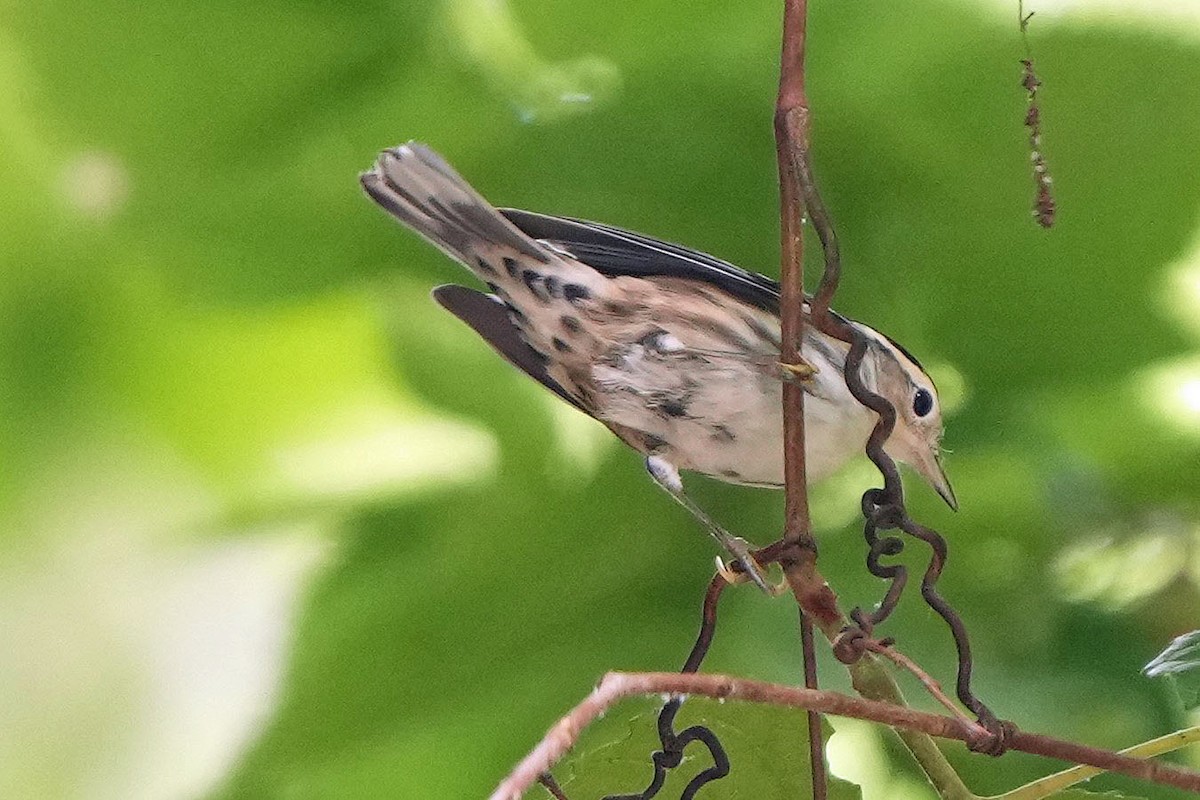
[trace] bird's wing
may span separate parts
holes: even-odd
[[[432,294],[435,300],[443,307],[469,326],[510,363],[540,383],[571,404],[583,410],[578,401],[572,397],[546,372],[546,357],[526,343],[513,323],[503,302],[483,293],[467,287],[452,284],[435,287]]]
[[[580,261],[607,276],[669,276],[689,279],[711,284],[742,301],[771,313],[779,313],[779,286],[775,281],[704,253],[604,224],[507,208],[499,211],[526,235],[566,250]]]
[[[780,298],[779,284],[769,277],[749,271],[705,253],[605,224],[508,208],[499,208],[500,213],[527,236],[566,250],[578,260],[607,276],[672,276],[711,284],[739,300],[773,314],[779,314]],[[916,358],[898,342],[883,336],[919,367]],[[831,316],[843,323],[859,326],[831,309]],[[812,296],[806,293],[805,313]]]

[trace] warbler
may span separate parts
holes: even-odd
[[[780,365],[779,284],[707,254],[608,225],[489,205],[444,159],[424,144],[411,142],[382,152],[373,168],[359,176],[366,193],[386,211],[466,267],[488,286],[488,294],[455,284],[434,288],[435,300],[469,326],[509,362],[573,406],[604,424],[622,441],[645,456],[648,473],[692,513],[762,587],[766,586],[745,542],[716,524],[685,494],[678,470],[694,471],[730,483],[779,488],[783,483],[781,385],[797,378]],[[943,426],[936,386],[915,358],[894,341],[861,323],[851,322],[867,338],[868,350],[861,367],[866,385],[896,407],[896,426],[883,448],[893,458],[912,466],[953,509],[958,505],[938,455]],[[819,482],[861,451],[878,417],[852,397],[842,374],[849,346],[807,325],[800,354],[812,371],[804,380],[807,476]]]

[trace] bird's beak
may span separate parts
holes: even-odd
[[[958,511],[958,502],[952,487],[946,474],[939,454],[927,450],[912,465],[921,475],[937,492],[952,510]]]
[[[952,486],[946,474],[939,456],[936,460],[937,468],[937,476],[933,481],[934,488],[947,504],[953,512],[958,510],[958,502]]]

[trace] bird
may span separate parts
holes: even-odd
[[[680,470],[739,485],[781,488],[784,482],[781,393],[783,381],[798,379],[780,364],[780,291],[776,281],[699,251],[602,223],[492,206],[430,146],[410,142],[382,151],[373,166],[359,176],[363,191],[383,210],[467,268],[488,287],[486,292],[455,284],[435,287],[433,299],[484,339],[504,359],[575,408],[599,421],[642,457],[650,477],[686,508],[765,591],[768,587],[746,541],[722,528],[685,493]],[[888,336],[838,315],[866,338],[867,351],[860,368],[867,387],[887,399],[897,411],[896,423],[883,448],[889,456],[910,466],[955,510],[958,503],[941,461],[942,413],[936,386],[915,357]],[[810,374],[800,381],[805,393],[806,464],[809,483],[822,480],[862,451],[878,417],[850,394],[843,372],[849,346],[807,325],[800,352]]]

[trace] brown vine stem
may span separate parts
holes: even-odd
[[[803,209],[802,190],[795,167],[795,152],[807,150],[807,124],[799,127],[804,139],[794,141],[792,120],[797,116],[807,122],[808,110],[805,88],[805,56],[807,25],[807,0],[784,0],[779,86],[774,119],[780,187],[781,286],[781,363],[786,366],[804,367],[801,348],[804,337],[803,238]],[[805,447],[804,388],[798,381],[785,381],[782,387],[785,491],[784,553],[792,553],[779,561],[787,580],[800,605],[800,626],[806,688],[817,689],[816,655],[813,640],[813,621],[804,598],[828,589],[815,567],[817,549],[812,535],[807,486]],[[807,717],[813,800],[826,800],[827,780],[821,720],[816,710],[810,709]]]
[[[821,716],[816,710],[808,710],[807,715],[808,738],[812,788],[812,800],[826,800],[828,789],[828,779],[824,754],[824,740]],[[818,690],[817,668],[812,620],[800,608],[799,617],[803,659],[805,687],[814,690]]]
[[[803,176],[796,166],[807,158],[809,129],[804,64],[807,0],[785,0],[779,89],[774,118],[777,160],[780,186],[781,278],[780,283],[781,363],[803,369],[801,345],[805,334],[803,268]],[[784,462],[785,472],[785,526],[782,540],[762,553],[769,560],[778,561],[801,608],[823,631],[841,619],[834,594],[816,568],[816,545],[811,532],[805,456],[804,389],[800,381],[783,381]]]
[[[1092,767],[1084,766],[1077,766],[1039,779],[1005,793],[981,800],[1042,800],[1099,774],[1104,771]],[[1121,754],[1143,758],[1148,758],[1164,754],[1200,741],[1200,727],[1193,727],[1162,736],[1120,751]]]
[[[775,112],[775,130],[780,187],[781,256],[781,360],[786,365],[804,366],[799,347],[804,338],[803,236],[802,223],[803,203],[797,174],[794,168],[794,152],[807,149],[807,124],[808,112],[805,84],[804,58],[806,31],[806,0],[785,0],[779,92]],[[803,386],[797,381],[784,381],[783,386],[785,488],[785,543],[815,550],[811,534],[805,459],[804,398]],[[789,121],[794,118],[803,119],[806,123],[795,127]]]
[[[912,660],[889,644],[874,640],[866,642],[866,649],[890,660],[902,668],[907,670],[913,674],[933,697],[964,725],[978,729],[979,735],[986,735],[986,730],[976,722],[963,713],[956,703],[946,695],[939,682]]]
[[[804,333],[803,241],[802,220],[805,212],[813,219],[825,254],[825,271],[813,305],[814,317],[825,313],[836,287],[841,268],[836,239],[815,185],[809,163],[810,118],[805,87],[805,65],[807,0],[785,0],[779,89],[774,120],[777,162],[780,181],[781,277],[781,362],[800,364],[800,346]],[[763,560],[779,560],[789,587],[802,611],[831,643],[849,623],[837,606],[837,597],[816,568],[816,547],[811,533],[804,454],[803,388],[788,380],[783,385],[785,480],[785,533],[782,541],[763,550]],[[898,729],[899,736],[921,766],[937,792],[944,800],[969,800],[974,797],[929,735],[914,730]],[[874,657],[866,655],[850,666],[853,686],[863,697],[903,705],[903,696],[894,680]]]
[[[796,164],[806,158],[808,147],[808,112],[804,64],[807,0],[785,0],[779,89],[774,118],[777,160],[780,186],[781,278],[780,283],[781,363],[803,369],[801,343],[804,337],[803,233],[804,187]],[[823,630],[842,621],[834,594],[816,568],[816,546],[811,530],[805,457],[804,390],[800,381],[783,381],[784,460],[785,472],[785,526],[782,540],[762,553],[767,560],[778,561],[801,609]]]
[[[551,795],[556,800],[568,800],[554,777],[548,771],[540,775],[537,782],[542,785]]]
[[[622,699],[635,696],[696,695],[721,700],[729,699],[803,709],[876,722],[939,737],[969,742],[976,732],[957,719],[847,695],[714,674],[682,673],[631,673],[613,672],[606,674],[592,694],[556,723],[492,794],[489,800],[517,800],[575,744],[584,729]],[[1200,793],[1200,773],[1173,766],[1031,733],[1016,732],[1009,743],[1010,749],[1072,762],[1194,792]]]

